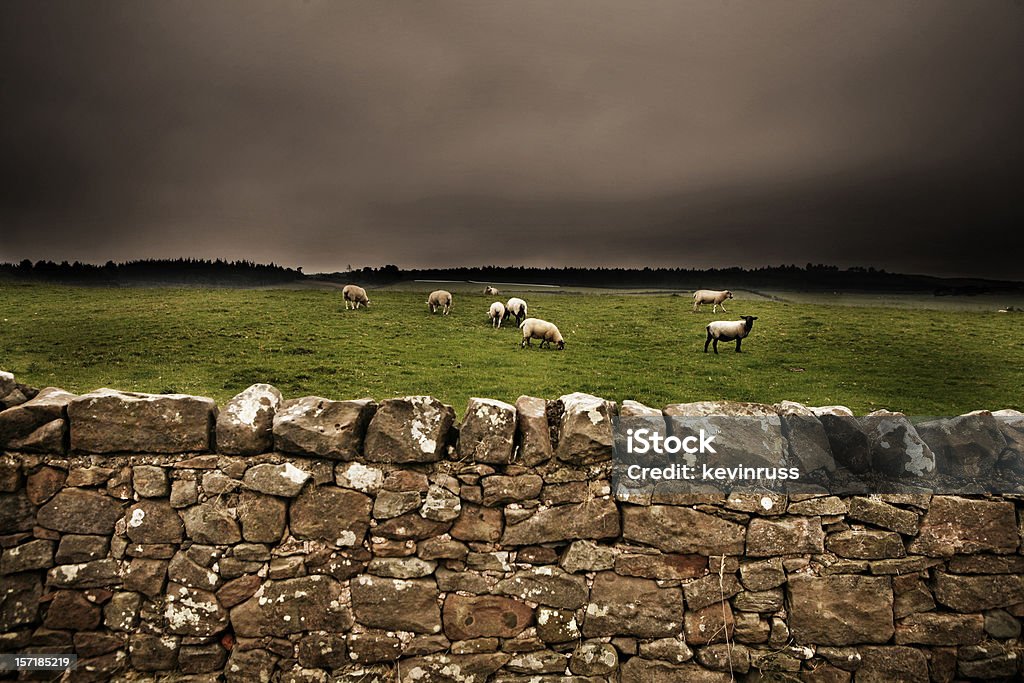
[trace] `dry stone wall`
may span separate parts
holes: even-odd
[[[81,396],[21,386],[0,374],[0,586],[0,652],[77,653],[80,663],[69,680],[319,681],[653,683],[684,681],[931,681],[1019,679],[1024,592],[1020,496],[936,496],[916,494],[840,497],[825,494],[761,497],[693,495],[617,500],[611,487],[612,415],[658,412],[631,402],[618,405],[581,393],[551,401],[523,396],[514,404],[474,398],[457,426],[453,409],[429,397],[344,401],[312,397],[284,400],[274,387],[256,384],[219,409],[209,399],[99,391]],[[798,413],[835,437],[856,441],[843,420],[829,422],[791,404],[778,407],[700,403],[702,414]],[[986,441],[990,449],[1006,449],[1022,436],[1010,421]],[[786,444],[827,465],[829,438],[808,446],[795,437]],[[938,435],[915,433],[939,458],[958,457]]]

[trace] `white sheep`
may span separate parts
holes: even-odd
[[[707,303],[713,304],[713,313],[717,313],[717,309],[720,305],[724,312],[728,312],[724,305],[724,300],[733,298],[732,292],[728,290],[719,291],[711,290],[697,290],[693,296],[694,305],[693,306],[693,312],[697,312],[702,304]]]
[[[356,285],[349,284],[344,287],[342,292],[345,303],[345,309],[348,310],[350,303],[353,311],[362,305],[368,306],[370,303],[365,289]]]
[[[443,309],[443,314],[448,316],[452,303],[452,296],[450,292],[443,290],[436,290],[429,295],[427,303],[432,315],[439,309]]]
[[[491,286],[486,286],[484,292],[485,295],[496,295],[500,293],[498,289]]]
[[[707,338],[705,343],[704,352],[707,353],[708,345],[713,342],[714,353],[718,354],[717,346],[719,341],[729,342],[735,340],[737,353],[741,352],[741,340],[748,336],[753,326],[753,321],[758,318],[754,316],[741,316],[741,320],[733,321],[713,321],[706,326]]]
[[[558,350],[563,350],[566,345],[558,329],[554,324],[540,319],[532,318],[526,318],[519,326],[522,330],[523,338],[521,344],[521,348],[530,345],[530,340],[536,338],[541,340],[540,346],[542,349],[546,343],[550,347],[551,343],[555,343]]]
[[[505,306],[500,302],[495,302],[491,304],[489,311],[489,318],[493,327],[500,328],[502,321],[506,316]]]
[[[522,321],[528,316],[528,307],[526,302],[522,299],[514,297],[509,299],[505,306],[506,310],[505,316],[506,320],[511,314],[515,316],[517,325],[521,327]]]

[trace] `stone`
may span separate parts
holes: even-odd
[[[708,567],[708,558],[700,555],[663,553],[656,554],[621,554],[614,558],[614,571],[620,575],[665,580],[694,578],[702,576]]]
[[[924,652],[918,649],[904,646],[895,646],[891,647],[860,647],[861,664],[856,673],[856,683],[891,683],[895,681],[901,681],[926,683],[930,680],[927,662]]]
[[[297,649],[297,659],[302,666],[313,668],[340,669],[348,663],[346,641],[343,635],[337,633],[323,632],[311,632],[299,641]]]
[[[38,539],[4,550],[0,556],[0,575],[8,575],[28,571],[46,569],[52,566],[54,555],[53,551],[54,545],[52,541]]]
[[[224,630],[228,625],[228,612],[221,606],[212,592],[196,588],[191,588],[176,584],[168,584],[164,612],[168,633],[190,636],[210,636]]]
[[[682,593],[678,587],[660,588],[655,581],[629,577],[622,577],[610,572],[601,572],[595,578],[585,614],[582,632],[588,638],[623,635],[649,638],[666,637],[678,633],[683,623],[683,606]]]
[[[459,516],[451,528],[451,536],[462,541],[498,542],[501,538],[503,529],[503,518],[502,509],[480,506],[467,503],[463,505]]]
[[[173,583],[179,584],[191,588],[198,588],[209,591],[217,590],[221,581],[217,573],[206,568],[189,559],[186,553],[179,551],[170,560],[167,570],[168,579]]]
[[[447,533],[452,526],[452,522],[441,522],[425,519],[415,512],[410,512],[388,520],[374,528],[374,536],[398,540],[423,540]]]
[[[933,591],[937,602],[957,612],[972,613],[1024,603],[1024,575],[959,575],[938,571],[934,575]]]
[[[243,649],[236,647],[231,652],[227,663],[224,669],[226,683],[269,683],[274,673],[278,657],[263,649]]]
[[[253,384],[229,400],[217,417],[216,428],[217,449],[219,453],[242,455],[252,455],[270,451],[273,447],[273,424],[276,413],[282,402],[282,396],[279,390],[268,384]]]
[[[559,564],[562,569],[570,573],[609,570],[614,567],[616,554],[614,550],[607,546],[601,546],[591,540],[574,541],[561,557]]]
[[[577,640],[581,637],[579,626],[575,615],[575,611],[539,606],[536,612],[536,629],[538,637],[545,643],[564,643]]]
[[[219,643],[211,643],[206,645],[182,645],[179,650],[179,663],[178,668],[180,672],[187,675],[194,674],[216,673],[223,669],[228,656],[228,651]]]
[[[745,530],[743,526],[700,511],[682,507],[660,505],[642,506],[625,506],[622,511],[623,526],[622,535],[625,540],[651,545],[667,552],[706,555],[740,555],[744,553]]]
[[[57,531],[80,534],[112,535],[115,523],[122,517],[122,508],[120,503],[112,498],[86,489],[70,488],[59,492],[37,511],[36,520],[40,526]]]
[[[366,571],[371,574],[385,577],[409,579],[430,576],[436,568],[437,563],[416,557],[399,557],[395,558],[383,557],[374,557],[367,565]]]
[[[575,465],[582,465],[611,460],[613,451],[612,416],[612,405],[606,400],[584,393],[578,392],[561,396],[558,400],[561,410],[558,445],[555,454],[560,460]]]
[[[1019,655],[1012,651],[991,652],[990,657],[975,659],[967,659],[961,658],[958,663],[958,672],[965,678],[973,680],[977,679],[988,680],[996,679],[1008,680],[1018,674],[1019,662]]]
[[[419,557],[425,560],[452,559],[458,559],[466,557],[468,553],[468,549],[465,544],[451,538],[447,533],[442,536],[421,541],[417,546],[416,552]]]
[[[231,608],[230,620],[236,634],[245,637],[280,636],[308,631],[347,631],[353,624],[352,613],[344,597],[345,590],[342,583],[328,576],[318,574],[303,577],[265,581],[252,597]],[[392,606],[382,606],[388,612]]]
[[[683,587],[687,607],[693,611],[721,601],[726,600],[742,591],[742,587],[734,574],[729,574],[720,576],[716,574],[709,574],[701,578],[687,583]]]
[[[441,486],[431,485],[424,500],[419,514],[426,519],[443,522],[453,521],[460,516],[462,505],[461,500],[458,496]]]
[[[76,632],[73,638],[75,652],[81,658],[91,658],[106,654],[122,648],[126,643],[125,638],[120,635],[101,632]]]
[[[276,465],[267,463],[256,465],[247,469],[243,478],[243,486],[253,491],[265,494],[289,498],[297,496],[311,476],[309,472],[297,467],[291,461]]]
[[[32,531],[38,520],[38,516],[34,507],[28,498],[23,492],[0,494],[0,528],[5,534]],[[47,511],[43,519],[52,524],[65,523],[68,517],[76,518],[77,509],[71,509],[77,501],[72,498],[64,498],[58,508],[44,506],[39,512]],[[42,526],[47,526],[42,522],[38,522]]]
[[[745,563],[740,565],[740,579],[746,589],[753,591],[761,591],[777,587],[785,583],[786,577],[781,558],[771,558],[766,560]]]
[[[111,479],[115,472],[114,468],[94,466],[86,467],[73,467],[70,471],[64,486],[71,487],[99,487],[104,485]]]
[[[403,398],[384,400],[371,421],[367,430],[364,446],[366,459],[371,462],[433,462],[441,459],[446,452],[455,418],[455,412],[453,408],[427,396],[412,396]]]
[[[337,460],[354,460],[360,456],[365,432],[377,409],[377,404],[369,399],[349,401],[334,401],[314,396],[283,401],[276,409],[273,418],[273,430],[274,448],[282,452],[317,456]]]
[[[141,602],[141,597],[138,593],[130,592],[118,592],[113,595],[111,599],[104,607],[104,624],[108,629],[125,632],[133,630],[137,624]]]
[[[619,512],[615,502],[602,498],[597,498],[579,505],[567,505],[539,509],[530,516],[515,524],[507,523],[501,541],[505,546],[522,545],[532,545],[553,542],[592,539],[613,538],[619,536]]]
[[[216,593],[217,599],[223,607],[229,609],[241,603],[249,598],[256,593],[262,583],[261,579],[257,575],[247,574],[231,580],[224,584]]]
[[[194,542],[216,545],[226,545],[238,543],[242,538],[236,518],[236,512],[217,500],[212,501],[186,508],[182,514],[187,536]]]
[[[1024,557],[1013,555],[989,555],[980,554],[976,555],[957,555],[949,559],[948,569],[951,573],[974,574],[1024,574]]]
[[[579,676],[607,676],[613,674],[618,666],[618,654],[614,646],[609,643],[586,641],[579,644],[572,653],[569,663],[569,671]]]
[[[753,518],[747,529],[746,552],[749,557],[766,557],[796,554],[818,554],[824,552],[824,534],[819,517],[788,517],[779,519]]]
[[[914,535],[918,532],[919,522],[918,515],[912,511],[904,510],[879,500],[863,497],[855,497],[850,502],[849,518],[865,522],[906,535]]]
[[[517,433],[519,444],[518,459],[524,466],[534,466],[542,464],[550,460],[553,456],[550,431],[547,415],[547,400],[523,395],[518,398],[515,405],[517,416]]]
[[[217,410],[215,402],[208,398],[175,394],[163,395],[121,392],[108,389],[102,389],[72,399],[67,408],[70,425],[70,443],[73,451],[91,453],[129,452],[152,453],[172,453],[203,452],[211,450],[211,434],[216,418]]]
[[[129,508],[125,516],[126,522],[126,533],[133,543],[146,544],[154,544],[167,543],[173,544],[181,542],[184,526],[176,510],[165,501],[152,499],[144,499]]]
[[[733,612],[729,603],[722,603],[695,610],[686,611],[683,625],[686,642],[690,645],[706,645],[719,642],[725,642],[733,637],[734,633],[735,623]]]
[[[482,503],[486,506],[495,506],[539,498],[543,484],[542,478],[534,474],[525,474],[517,476],[505,476],[497,475],[485,477],[482,481],[483,493]]]
[[[1019,545],[1015,507],[1012,502],[998,501],[972,500],[953,496],[936,496],[921,523],[917,538],[909,546],[910,552],[932,556],[950,557],[956,554],[971,554],[989,552],[1000,554],[1016,552]]]
[[[66,451],[67,427],[67,406],[76,396],[70,393],[54,387],[49,387],[42,390],[32,399],[14,406],[0,412],[0,450],[53,454],[62,454]]]
[[[286,501],[276,497],[254,493],[250,491],[245,491],[240,494],[237,509],[238,520],[241,525],[241,535],[244,540],[253,543],[278,543],[284,534],[287,518],[287,511],[288,507]]]
[[[879,559],[904,557],[906,553],[902,538],[896,532],[867,529],[844,531],[829,535],[826,544],[829,550],[840,557],[858,559]]]
[[[66,534],[62,536],[54,559],[59,564],[78,564],[88,562],[106,557],[111,543],[106,536]]]
[[[901,477],[910,476],[922,478],[930,478],[936,473],[936,460],[933,452],[918,434],[914,426],[904,414],[882,410],[873,412],[861,419],[861,423],[868,436],[871,447],[872,467],[875,471],[891,477]]]
[[[352,608],[357,622],[363,625],[377,628],[426,633],[440,633],[442,629],[440,610],[437,603],[438,589],[434,579],[394,579],[362,574],[351,581]]]
[[[987,411],[980,411],[970,414],[915,424],[919,436],[935,455],[938,472],[964,480],[990,479],[994,474],[1000,455],[1007,446],[1007,442],[1000,429],[998,421]]]
[[[399,659],[402,653],[402,642],[394,632],[378,630],[368,630],[350,634],[347,640],[348,655],[350,660],[363,664],[368,664],[393,661]]]
[[[987,634],[993,638],[1004,640],[1005,639],[1014,639],[1020,637],[1022,630],[1020,621],[1004,609],[997,609],[986,612],[984,616],[984,629]]]
[[[769,620],[761,618],[761,614],[741,612],[735,615],[735,631],[734,635],[736,642],[748,644],[763,644],[768,642],[771,634]]]
[[[403,661],[399,683],[481,683],[494,680],[490,677],[510,660],[511,656],[505,653],[483,653],[464,655],[433,654],[421,657],[413,657]]]
[[[911,574],[907,576],[897,576],[892,579],[895,593],[894,604],[894,616],[899,619],[911,614],[930,611],[935,608],[935,602],[931,592],[919,576]]]
[[[927,645],[967,645],[980,643],[984,636],[984,618],[979,614],[968,615],[926,612],[913,614],[902,619],[896,624],[895,641],[898,645],[920,644]]]
[[[46,628],[85,631],[96,629],[101,621],[101,608],[88,601],[83,594],[77,591],[61,590],[55,592],[49,604],[43,624]]]
[[[404,491],[400,492],[388,491],[382,491],[375,497],[373,505],[373,516],[377,519],[390,519],[399,516],[421,507],[421,498],[418,491]]]
[[[306,488],[290,505],[289,518],[291,532],[296,538],[333,541],[340,546],[357,546],[362,544],[369,525],[372,501],[368,496],[352,490],[329,486],[310,487]]]
[[[209,471],[202,474],[201,486],[205,495],[210,497],[231,494],[239,489],[241,482],[231,477],[220,471]]]
[[[175,480],[172,484],[169,502],[172,507],[177,508],[181,508],[195,505],[198,501],[198,485],[196,481],[192,480]]]
[[[790,627],[797,643],[841,646],[866,643],[883,643],[888,641],[894,633],[893,618],[893,593],[889,579],[854,575],[837,575],[822,577],[801,575],[789,577],[788,586]]]
[[[132,668],[142,672],[169,671],[177,668],[179,645],[179,639],[171,637],[162,637],[157,635],[145,633],[137,633],[130,637],[128,649]]]
[[[700,664],[709,669],[716,671],[743,674],[747,673],[751,667],[751,657],[749,649],[743,645],[727,643],[709,645],[699,649],[697,653],[697,659]]]
[[[508,464],[512,460],[517,420],[516,408],[508,403],[490,399],[470,398],[467,407],[465,415],[459,430],[458,453],[460,460],[467,462],[476,462],[496,464]]]
[[[689,661],[693,656],[693,652],[679,635],[674,637],[658,639],[640,643],[639,650],[640,656],[649,659],[655,659],[677,664]]]
[[[784,609],[784,598],[782,589],[771,589],[764,591],[744,591],[737,594],[733,599],[732,603],[735,610],[754,613],[773,613]]]
[[[123,583],[125,589],[143,594],[151,598],[158,596],[163,590],[168,562],[164,560],[136,558],[130,562],[124,576]],[[69,565],[74,567],[79,565]]]
[[[170,487],[166,471],[160,467],[148,465],[138,465],[133,468],[132,482],[135,491],[140,497],[151,498],[160,498],[169,496]]]
[[[67,476],[65,470],[44,466],[26,478],[25,487],[25,493],[29,501],[34,505],[38,506],[43,504],[55,495],[64,485]]]
[[[501,581],[494,587],[493,592],[498,594],[515,596],[521,599],[553,607],[576,609],[586,604],[588,592],[586,580],[580,576],[567,573],[556,567],[543,566],[525,569],[515,572],[512,576]]]
[[[514,638],[532,624],[533,610],[521,601],[499,596],[463,596],[456,594],[449,594],[445,599],[442,616],[445,635],[453,641],[487,637]]]
[[[85,563],[55,566],[47,572],[47,586],[73,588],[87,588],[104,587],[118,585],[121,581],[118,561],[110,559],[101,559]]]
[[[335,472],[335,480],[337,485],[373,495],[377,494],[381,489],[385,479],[383,471],[379,468],[356,462],[338,463]]]
[[[0,633],[7,633],[14,632],[18,627],[30,625],[36,622],[42,593],[42,586],[38,574],[34,572],[23,573],[4,576],[2,582],[3,588],[0,592]]]
[[[621,683],[730,683],[733,679],[728,673],[710,671],[695,664],[687,664],[675,665],[662,661],[647,659],[640,657],[632,657],[621,666]]]
[[[669,428],[679,439],[690,435],[699,436],[700,429],[715,436],[714,453],[703,454],[700,462],[710,467],[734,467],[739,465],[753,467],[784,467],[788,458],[788,448],[783,432],[782,419],[773,407],[759,404],[727,401],[706,401],[702,402],[667,405],[663,412],[669,419]],[[687,464],[695,465],[697,461],[695,454],[685,458]]]
[[[812,410],[802,404],[790,401],[783,401],[774,406],[782,421],[783,433],[787,441],[790,463],[800,468],[802,477],[818,471],[833,472],[837,466],[832,453],[829,439],[824,427]]]
[[[856,474],[863,474],[871,469],[871,448],[869,438],[860,421],[850,413],[837,412],[824,412],[820,409],[811,408],[823,427],[829,443],[830,450],[837,464]]]
[[[567,659],[566,655],[547,650],[534,650],[514,655],[504,666],[505,670],[516,673],[531,674],[543,674],[564,673],[567,666]]]

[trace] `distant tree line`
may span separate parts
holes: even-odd
[[[103,266],[78,262],[29,261],[24,260],[17,264],[9,263],[0,264],[0,272],[20,278],[78,284],[123,284],[158,283],[249,285],[286,283],[306,278],[301,269],[284,268],[273,263],[261,264],[244,260],[236,261],[180,258],[139,260],[117,263],[109,261]]]
[[[933,276],[892,273],[872,267],[853,267],[845,269],[830,265],[809,263],[804,266],[790,265],[768,266],[748,269],[737,267],[702,269],[680,268],[543,268],[519,266],[492,266],[403,270],[394,265],[359,269],[313,276],[317,279],[373,285],[384,285],[406,280],[441,280],[474,281],[489,284],[507,282],[569,286],[688,289],[762,288],[803,289],[845,291],[869,290],[931,292],[937,295],[952,294],[977,294],[1000,291],[1015,291],[1024,289],[1024,283],[966,278],[942,278]]]

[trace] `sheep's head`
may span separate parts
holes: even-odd
[[[556,346],[558,350],[564,350],[565,346],[565,344],[564,340],[559,340]]]
[[[733,299],[733,293],[731,292],[732,291],[726,290],[725,294],[727,299]]]
[[[365,299],[363,303],[364,303],[365,306],[369,306],[370,305],[370,301],[367,297],[367,299]]]

